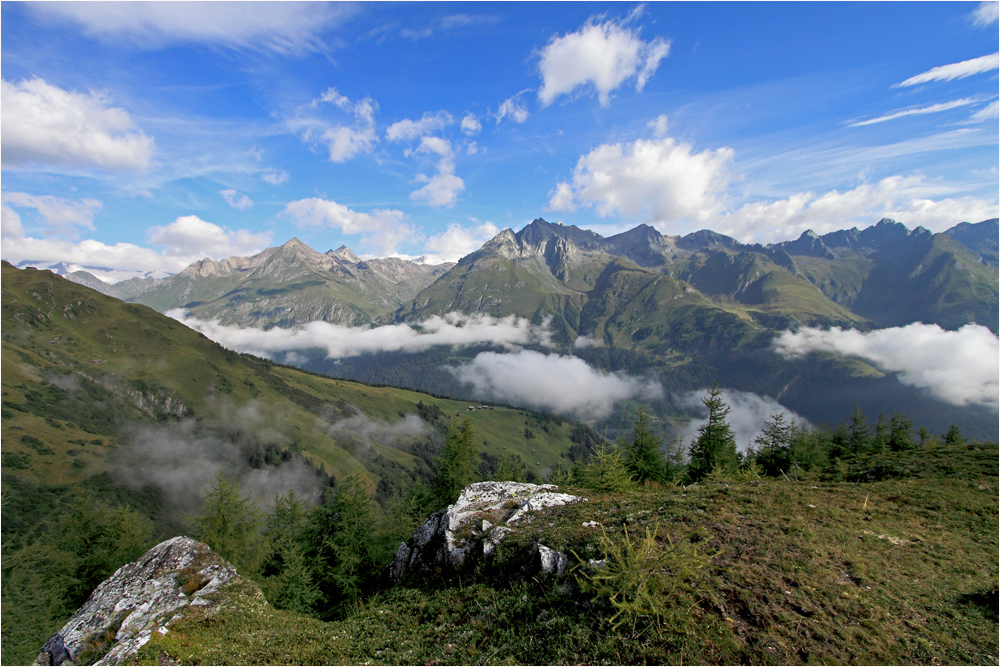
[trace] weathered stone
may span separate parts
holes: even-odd
[[[540,561],[540,569],[543,574],[549,574],[554,572],[559,576],[563,575],[568,558],[565,553],[552,549],[540,544],[538,546],[538,553]]]
[[[514,530],[511,524],[523,520],[529,520],[532,513],[545,508],[580,502],[587,499],[557,492],[557,486],[510,482],[481,482],[470,485],[464,489],[456,503],[434,514],[415,530],[408,545],[401,545],[389,570],[390,581],[398,582],[411,567],[436,568],[442,565],[457,568],[465,564],[468,558],[480,554],[490,556],[505,535]],[[562,553],[562,566],[552,566],[561,574],[567,558]]]
[[[63,664],[70,661],[76,664],[81,653],[88,648],[92,650],[99,644],[108,642],[106,654],[94,664],[113,665],[128,661],[151,637],[153,632],[165,635],[186,606],[203,606],[213,604],[207,597],[238,576],[236,570],[203,543],[181,536],[160,543],[135,562],[123,566],[95,589],[88,600],[57,634],[51,636],[35,664]]]

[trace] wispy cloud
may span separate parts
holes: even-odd
[[[174,43],[198,43],[219,45],[231,48],[260,50],[292,55],[319,49],[324,45],[319,36],[322,31],[341,22],[357,10],[349,3],[280,2],[256,2],[251,11],[239,3],[217,2],[99,2],[88,3],[67,2],[29,4],[31,11],[44,20],[75,24],[87,37],[144,50],[161,48]]]
[[[975,98],[965,98],[948,102],[935,104],[923,107],[906,109],[890,113],[886,115],[867,120],[851,123],[848,127],[855,127],[871,125],[888,121],[903,117],[914,115],[932,114],[977,103],[979,101]]]
[[[969,60],[937,67],[915,76],[893,86],[894,87],[907,87],[935,81],[947,81],[964,78],[977,74],[994,70],[1000,68],[1000,52]]]
[[[974,24],[979,27],[987,27],[997,22],[1000,17],[1000,3],[995,0],[987,0],[980,3],[970,16]]]
[[[21,192],[3,192],[1,196],[5,211],[10,211],[11,206],[36,210],[47,232],[51,232],[70,239],[77,238],[77,227],[94,230],[93,218],[103,207],[102,202],[92,198],[87,198],[77,201],[49,195],[33,195]],[[21,229],[19,224],[16,229]],[[12,226],[11,231],[16,231]]]

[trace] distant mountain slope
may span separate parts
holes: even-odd
[[[654,228],[645,226],[605,239],[594,233],[537,219],[518,233],[506,229],[463,260],[396,314],[398,318],[412,322],[452,310],[532,317],[537,321],[549,315],[562,341],[570,343],[579,335],[604,339],[603,322],[613,314],[605,311],[607,281],[602,278],[613,264],[612,276],[627,266],[628,285],[653,281],[673,283],[676,297],[650,301],[644,307],[630,311],[647,321],[658,313],[669,320],[669,313],[681,305],[719,310],[769,326],[808,324],[865,325],[865,320],[830,300],[822,291],[794,272],[794,264],[786,253],[757,246],[745,246],[728,237],[705,230],[680,238],[660,235]],[[625,329],[630,325],[622,312],[614,317]],[[583,311],[591,313],[590,318],[579,318]]]
[[[856,229],[835,232],[819,237],[806,232],[797,241],[773,245],[792,254],[797,271],[820,288],[830,299],[882,327],[899,326],[914,322],[934,323],[948,329],[956,329],[973,321],[998,332],[998,275],[995,259],[991,260],[990,248],[996,248],[997,220],[970,225],[966,222],[938,235],[921,228],[911,231],[897,222],[885,218],[875,225],[860,231]],[[982,250],[981,254],[958,240],[963,238]]]
[[[998,263],[998,248],[1000,241],[1000,219],[995,218],[974,224],[963,222],[948,230],[944,233],[978,254],[986,263],[996,267]]]
[[[124,300],[149,306],[161,312],[180,307],[187,308],[194,317],[216,319],[225,324],[247,327],[288,326],[318,320],[349,325],[362,325],[393,311],[430,284],[452,265],[426,265],[397,258],[361,260],[345,246],[322,254],[294,238],[281,246],[267,249],[251,257],[232,257],[217,262],[207,259],[194,263],[176,275],[161,279],[136,278],[105,286],[78,274],[70,274],[68,278]]]

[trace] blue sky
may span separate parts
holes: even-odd
[[[671,235],[709,228],[749,241],[768,242],[875,222],[884,216],[936,231],[998,215],[998,3],[416,3],[3,3],[2,8],[2,258],[104,267],[109,280],[149,271],[173,273],[197,258],[245,255],[296,236],[321,252],[345,244],[363,256],[427,256],[430,261],[457,260],[505,227],[518,228],[539,216],[613,235],[644,221]]]

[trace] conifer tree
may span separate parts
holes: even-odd
[[[904,414],[900,413],[894,413],[890,421],[890,431],[888,441],[888,448],[892,451],[899,451],[912,449],[914,445],[912,433],[914,422]]]
[[[309,514],[308,508],[297,496],[294,490],[290,490],[287,496],[276,495],[266,521],[264,536],[269,546],[269,553],[263,564],[261,585],[266,597],[275,607],[302,613],[310,613],[320,594],[304,556],[303,533],[307,523]]]
[[[943,436],[943,441],[946,446],[960,446],[966,444],[966,439],[962,436],[960,428],[956,424],[952,424],[948,430]]]
[[[709,411],[708,420],[698,430],[699,434],[690,447],[690,461],[687,474],[694,481],[699,481],[714,469],[718,468],[725,471],[736,469],[739,463],[735,440],[732,430],[726,419],[730,410],[721,397],[722,392],[716,382],[702,401]]]
[[[665,463],[663,453],[660,448],[663,442],[662,438],[656,436],[652,433],[650,416],[646,410],[639,408],[637,417],[634,427],[633,438],[627,449],[626,464],[633,480],[639,482],[663,480],[665,471]]]
[[[475,435],[470,419],[466,418],[460,422],[456,419],[451,423],[444,448],[436,462],[435,477],[432,484],[435,496],[440,507],[453,503],[465,487],[478,480],[477,464],[479,459],[479,446],[475,439]]]
[[[784,422],[785,416],[783,412],[771,416],[760,433],[755,438],[751,446],[751,455],[753,459],[763,470],[766,475],[777,476],[789,470],[792,460],[792,437],[794,430],[794,423],[790,424]]]
[[[849,423],[846,428],[846,438],[845,445],[849,453],[853,455],[868,452],[872,448],[873,442],[873,438],[871,428],[868,424],[867,419],[860,407],[857,403]]]
[[[241,575],[250,577],[257,573],[266,553],[262,534],[263,516],[255,500],[249,495],[241,498],[238,486],[226,478],[220,470],[213,485],[206,493],[203,499],[203,514],[195,518],[196,534],[199,540],[209,545],[214,551],[234,565]]]

